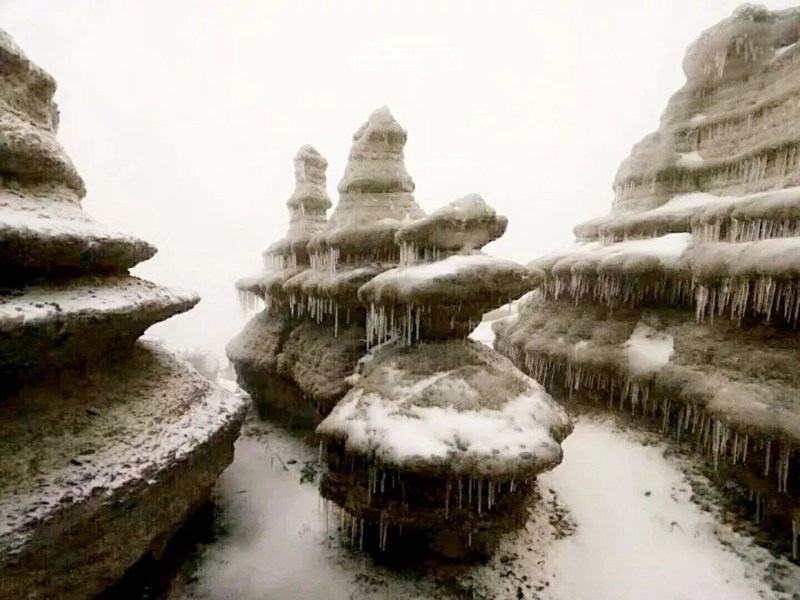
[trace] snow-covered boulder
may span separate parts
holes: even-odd
[[[355,385],[316,430],[324,441],[328,469],[321,485],[322,495],[349,513],[369,549],[398,549],[422,538],[427,548],[454,558],[481,557],[492,553],[501,533],[513,527],[528,498],[536,475],[557,465],[563,458],[560,443],[572,429],[568,417],[538,383],[521,373],[512,363],[485,346],[471,340],[454,340],[406,346],[391,343],[362,358],[354,378]]]

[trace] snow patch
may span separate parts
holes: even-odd
[[[690,119],[690,124],[694,125],[698,125],[704,122],[708,119],[708,116],[704,114],[700,113],[699,113],[695,115]]]
[[[695,152],[685,153],[678,153],[676,164],[681,167],[692,169],[701,168],[704,164],[704,160],[696,150]]]
[[[482,321],[470,335],[470,338],[483,344],[492,349],[495,337],[494,332],[492,327],[493,321]]]
[[[506,269],[517,270],[521,267],[515,262],[478,253],[467,255],[454,255],[440,261],[402,268],[395,268],[380,274],[370,281],[370,285],[392,285],[396,286],[411,285],[440,278],[454,276],[464,271],[478,268],[491,269]]]
[[[647,212],[647,214],[665,214],[690,212],[698,208],[703,208],[711,205],[734,201],[735,197],[725,196],[719,196],[701,192],[678,195],[673,197],[666,203],[658,207]]]
[[[691,502],[692,487],[678,467],[663,457],[663,445],[642,446],[639,434],[618,432],[610,422],[578,422],[573,435],[565,440],[565,459],[559,467],[540,476],[541,488],[554,490],[576,522],[576,533],[559,543],[546,554],[545,561],[553,574],[546,598],[554,600],[590,599],[597,600],[674,600],[678,599],[751,600],[774,597],[766,585],[753,576],[764,569],[763,565],[747,565],[744,552],[739,555],[720,543],[723,532],[738,552],[749,543]]]
[[[677,263],[681,256],[691,243],[693,236],[689,233],[672,233],[660,237],[630,240],[608,244],[598,241],[577,243],[564,253],[554,253],[533,261],[529,266],[548,269],[553,267],[563,260],[569,261],[590,258],[598,264],[602,261],[616,256],[625,255],[659,259],[664,266],[671,266]]]
[[[797,48],[800,42],[795,42],[795,43],[784,46],[775,50],[774,57],[774,61],[777,61],[781,59],[781,57]]]
[[[624,345],[628,361],[628,368],[633,375],[645,375],[657,372],[667,365],[674,351],[674,341],[672,336],[658,331],[642,322],[638,322],[631,335]]]
[[[143,310],[148,306],[172,306],[196,301],[198,297],[194,292],[173,290],[131,277],[124,278],[101,280],[99,284],[89,285],[78,284],[65,289],[42,287],[27,288],[23,294],[5,298],[0,296],[0,322],[17,326],[47,321],[67,315],[99,313],[110,314],[131,311],[135,309]]]
[[[362,389],[352,390],[319,426],[317,433],[345,438],[346,451],[370,455],[374,453],[382,461],[400,466],[420,459],[429,462],[443,462],[458,454],[480,463],[485,472],[503,470],[508,463],[517,463],[521,457],[539,464],[557,464],[562,451],[550,432],[552,427],[566,421],[566,416],[539,385],[531,380],[532,388],[507,402],[501,409],[458,410],[453,407],[474,397],[478,392],[460,377],[451,377],[452,372],[439,372],[403,387],[399,375],[393,391],[395,398],[389,399],[377,392],[366,392]],[[427,388],[435,385],[438,392],[451,396],[453,400],[450,406],[425,406],[418,402]]]
[[[665,266],[675,265],[692,241],[692,235],[688,233],[673,233],[659,237],[637,240],[632,240],[606,245],[601,245],[601,249],[595,253],[597,259],[599,260],[622,254],[656,258],[660,260]]]

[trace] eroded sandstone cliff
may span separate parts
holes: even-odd
[[[104,227],[81,211],[84,183],[55,137],[58,124],[54,79],[29,60],[5,32],[0,34],[0,304],[0,599],[38,598],[83,599],[95,597],[147,552],[157,555],[192,510],[206,502],[217,476],[232,459],[234,443],[246,409],[241,400],[217,388],[189,365],[152,342],[138,339],[150,325],[191,308],[199,301],[194,293],[167,289],[129,275],[128,269],[154,255],[155,248],[143,241]]]
[[[589,396],[659,421],[663,434],[693,441],[719,471],[747,485],[756,520],[781,533],[775,538],[797,559],[800,528],[800,411],[797,372],[800,344],[797,328],[800,311],[800,53],[800,8],[771,12],[761,6],[745,5],[724,21],[704,32],[688,49],[683,66],[688,81],[669,101],[658,130],[638,143],[620,167],[614,183],[616,195],[610,214],[575,227],[576,246],[531,262],[546,274],[543,288],[520,304],[519,317],[496,324],[496,347],[550,389]]]

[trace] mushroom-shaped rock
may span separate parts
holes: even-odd
[[[428,541],[455,558],[490,553],[501,533],[509,528],[501,515],[511,518],[530,495],[532,477],[559,464],[562,454],[560,443],[572,429],[566,414],[537,383],[520,373],[511,363],[477,342],[449,341],[409,347],[386,347],[360,361],[355,386],[316,429],[326,443],[329,468],[321,486],[323,496],[341,506],[359,523],[380,523],[369,531],[377,537],[365,543],[384,549],[393,544],[402,544],[402,536],[430,536]]]
[[[264,254],[266,271],[256,276],[241,279],[235,284],[245,307],[254,308],[259,297],[266,303],[265,310],[254,317],[229,345],[227,351],[242,385],[250,394],[262,416],[289,417],[294,424],[304,423],[313,426],[350,387],[345,380],[364,350],[363,337],[364,311],[358,302],[355,289],[349,298],[336,293],[364,282],[364,277],[352,279],[347,268],[338,273],[332,271],[328,251],[321,256],[316,250],[310,250],[309,242],[327,228],[326,213],[331,204],[325,189],[327,161],[312,147],[306,145],[299,150],[294,160],[296,187],[287,203],[290,217],[289,230],[284,238],[272,244]]]
[[[469,252],[480,248],[503,235],[507,226],[507,218],[498,215],[478,194],[472,194],[452,202],[424,217],[404,220],[396,234],[396,241],[401,245],[404,258],[402,264],[414,264],[418,260],[435,259],[453,252]]]
[[[744,4],[736,9],[731,16],[705,31],[687,50],[683,63],[683,69],[688,81],[697,86],[714,86],[723,81],[744,78],[758,71],[775,58],[775,51],[798,41],[800,14],[795,10],[770,12],[764,5]]]
[[[384,272],[362,286],[358,293],[359,299],[370,308],[371,319],[368,328],[368,341],[374,339],[378,343],[402,330],[401,336],[410,340],[464,337],[479,323],[483,314],[525,294],[538,286],[544,279],[542,272],[505,259],[499,259],[480,253],[455,255],[436,262],[394,269]]]

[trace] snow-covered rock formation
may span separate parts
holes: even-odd
[[[136,341],[150,325],[194,307],[199,298],[193,293],[167,289],[128,275],[128,269],[152,256],[156,249],[145,242],[102,226],[80,210],[85,184],[57,140],[58,111],[54,101],[55,81],[29,59],[7,34],[0,29],[0,314],[0,571],[0,599],[39,598],[83,599],[94,597],[148,552],[158,555],[191,511],[206,502],[218,474],[229,464],[246,407],[241,400],[215,387],[185,362],[149,341]]]
[[[681,439],[691,438],[720,471],[749,485],[755,519],[780,532],[781,544],[797,558],[800,523],[800,408],[797,404],[800,291],[800,8],[771,12],[761,6],[745,5],[724,21],[704,32],[689,48],[683,64],[688,82],[670,99],[658,130],[638,143],[620,167],[614,183],[616,194],[610,214],[575,227],[576,246],[531,262],[546,273],[543,289],[520,304],[519,317],[495,324],[496,347],[550,389],[565,388],[659,420],[663,433]]]
[[[319,423],[351,387],[347,379],[366,350],[365,339],[366,311],[357,296],[358,288],[372,277],[399,264],[399,249],[393,238],[404,219],[423,214],[413,198],[414,183],[404,168],[403,149],[408,135],[384,106],[373,113],[354,135],[348,163],[339,188],[340,200],[327,223],[324,212],[331,204],[324,187],[327,162],[313,149],[305,145],[295,158],[296,189],[289,201],[290,231],[286,238],[270,247],[266,254],[266,273],[238,281],[237,287],[249,306],[260,297],[267,305],[228,346],[227,354],[235,366],[241,384],[262,408],[287,413],[297,422]]]
[[[258,275],[241,279],[236,284],[243,306],[252,308],[261,300],[266,306],[249,321],[242,331],[227,347],[227,354],[235,368],[239,382],[251,396],[262,414],[279,412],[287,414],[300,423],[314,424],[318,423],[317,406],[331,403],[342,397],[348,388],[344,380],[363,351],[359,332],[343,331],[335,345],[330,342],[334,335],[303,314],[304,303],[299,307],[296,292],[284,284],[300,275],[312,271],[308,243],[327,225],[326,212],[332,205],[325,189],[327,162],[313,147],[303,146],[294,157],[295,190],[287,202],[290,217],[289,230],[284,238],[272,244],[264,253],[264,271]]]
[[[402,161],[407,134],[385,107],[381,107],[355,133],[344,177],[339,185],[340,201],[325,224],[324,159],[306,148],[296,158],[297,189],[293,198],[313,197],[314,205],[291,215],[314,222],[298,228],[307,234],[272,246],[266,272],[236,284],[249,306],[260,298],[267,305],[227,347],[241,384],[258,403],[314,423],[325,444],[328,469],[321,483],[321,495],[338,506],[351,540],[373,550],[419,545],[456,558],[490,553],[500,533],[523,523],[526,503],[535,475],[561,462],[560,443],[572,428],[567,417],[538,384],[484,345],[467,339],[486,313],[523,295],[543,282],[543,272],[480,253],[480,248],[504,233],[508,222],[476,195],[466,196],[425,217],[413,198],[414,184]],[[311,186],[303,175],[314,172]]]
[[[405,220],[395,234],[401,265],[374,276],[358,289],[358,298],[367,307],[366,336],[370,349],[349,381],[354,385],[316,430],[322,436],[328,469],[321,482],[322,497],[339,507],[346,533],[354,543],[372,550],[395,550],[420,546],[452,558],[481,558],[493,552],[500,534],[524,523],[526,503],[536,475],[557,465],[562,457],[560,443],[572,429],[566,415],[538,384],[484,345],[467,338],[485,313],[523,295],[541,282],[542,273],[506,260],[493,258],[478,251],[482,246],[503,233],[507,224],[478,195],[463,198],[428,216]]]

